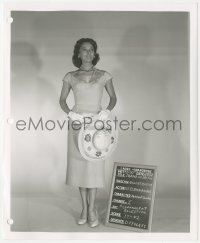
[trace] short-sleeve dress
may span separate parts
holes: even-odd
[[[105,176],[105,161],[103,160],[96,162],[87,161],[87,160],[83,158],[79,151],[78,146],[78,134],[79,130],[71,129],[71,119],[69,119],[68,142],[67,167],[66,180],[66,184],[73,186],[79,187],[90,188],[100,188],[104,186]],[[100,70],[95,68],[93,75],[93,79],[88,83],[82,80],[78,79],[77,71],[69,72],[64,76],[63,81],[69,83],[72,89],[74,96],[75,104],[71,110],[79,114],[88,113],[96,114],[102,110],[101,101],[105,84],[109,80],[113,77],[106,71]]]

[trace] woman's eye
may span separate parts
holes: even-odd
[[[86,52],[90,52],[94,53],[94,50],[92,49],[87,50],[89,49],[84,49],[83,47],[82,51]]]

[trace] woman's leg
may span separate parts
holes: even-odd
[[[90,220],[92,220],[92,221],[96,219],[97,217],[95,210],[96,209],[95,204],[96,194],[97,192],[97,188],[88,188],[89,204],[88,211]]]
[[[87,211],[88,205],[87,196],[88,192],[87,194],[87,188],[79,187],[80,195],[81,193],[82,205],[82,212],[80,218],[83,219],[87,218]]]

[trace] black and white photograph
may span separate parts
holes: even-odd
[[[81,10],[52,7],[50,12],[33,4],[33,8],[9,7],[5,20],[8,53],[7,66],[5,102],[7,109],[5,120],[8,128],[6,147],[10,164],[5,166],[9,179],[6,183],[5,195],[10,194],[3,218],[9,228],[9,234],[15,234],[54,233],[69,233],[111,233],[121,233],[121,237],[125,239],[127,234],[155,233],[168,234],[178,233],[188,235],[197,231],[196,225],[197,184],[197,159],[195,137],[195,114],[191,104],[196,105],[196,94],[192,95],[192,91],[197,92],[197,77],[192,73],[196,64],[191,57],[195,52],[191,48],[191,43],[195,43],[195,35],[191,24],[194,19],[191,10],[165,9],[159,10],[119,10]]]

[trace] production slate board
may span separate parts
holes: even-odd
[[[154,202],[155,192],[157,173],[157,166],[136,165],[132,164],[120,163],[115,162],[113,172],[108,209],[105,224],[112,227],[140,232],[147,232],[151,231],[152,218],[153,214],[153,206]]]

